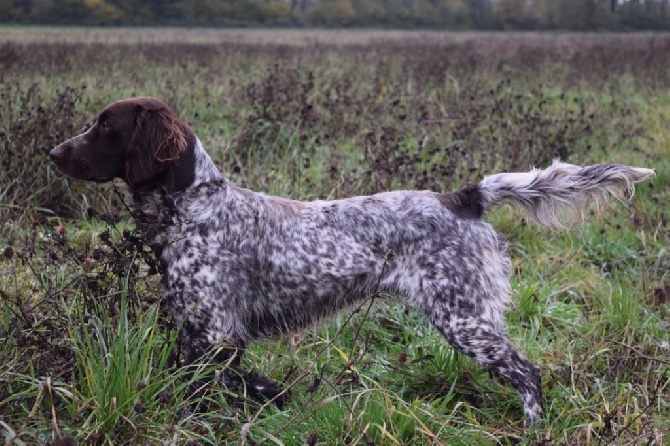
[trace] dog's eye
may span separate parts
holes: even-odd
[[[100,123],[100,128],[102,132],[109,132],[111,129],[111,127],[107,121],[104,121]]]

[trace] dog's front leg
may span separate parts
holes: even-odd
[[[286,396],[278,384],[264,376],[244,369],[240,365],[242,355],[244,351],[244,342],[237,340],[222,341],[215,344],[211,343],[203,331],[191,330],[189,324],[184,325],[184,341],[186,349],[186,361],[188,366],[193,368],[193,374],[197,373],[198,377],[193,376],[189,394],[196,404],[196,400],[200,400],[208,386],[215,380],[215,370],[210,366],[214,364],[222,366],[220,383],[227,389],[245,388],[248,395],[257,400],[272,400],[281,410],[286,400]],[[197,370],[198,365],[206,368],[204,372]]]

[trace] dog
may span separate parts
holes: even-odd
[[[582,167],[555,161],[549,168],[522,173],[500,173],[487,176],[479,183],[449,194],[430,191],[396,191],[330,201],[303,202],[262,194],[236,186],[219,172],[193,131],[167,105],[155,98],[140,97],[121,100],[105,107],[88,130],[51,149],[50,156],[60,172],[76,179],[106,183],[118,177],[126,182],[133,199],[135,221],[163,264],[162,295],[176,323],[182,327],[187,363],[198,363],[219,347],[213,360],[230,365],[222,373],[224,386],[239,386],[243,378],[250,393],[282,403],[284,395],[276,383],[240,368],[240,356],[250,340],[298,330],[378,291],[402,296],[421,312],[452,346],[505,379],[516,389],[523,403],[526,427],[543,417],[540,369],[523,356],[506,336],[504,313],[510,302],[510,261],[503,238],[483,218],[487,210],[500,203],[514,204],[540,225],[559,228],[565,219],[584,209],[588,201],[633,195],[635,184],[654,174],[653,170],[614,164],[604,164]]]

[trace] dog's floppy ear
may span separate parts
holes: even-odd
[[[131,185],[139,184],[157,176],[172,162],[177,161],[187,148],[187,139],[180,119],[166,106],[155,106],[137,105],[134,130],[127,150],[126,163],[126,180]]]

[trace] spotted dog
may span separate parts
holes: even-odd
[[[105,182],[119,177],[126,182],[133,199],[137,222],[161,260],[163,268],[162,294],[176,323],[181,324],[188,363],[198,363],[219,346],[215,361],[227,363],[222,384],[235,387],[244,379],[250,392],[283,403],[279,386],[262,376],[241,370],[239,358],[249,341],[305,327],[378,291],[405,296],[453,346],[513,385],[523,401],[526,426],[542,417],[541,372],[515,348],[506,335],[504,313],[510,302],[510,261],[502,237],[482,219],[487,210],[500,203],[511,203],[524,211],[537,223],[552,227],[561,226],[562,217],[582,210],[589,200],[633,194],[634,184],[654,174],[650,169],[607,164],[582,167],[555,161],[548,169],[486,176],[481,182],[450,194],[428,191],[397,191],[330,201],[303,202],[271,196],[238,187],[221,174],[191,129],[160,100],[145,97],[125,99],[110,105],[97,116],[91,128],[50,150],[51,158],[61,172],[77,179]]]

